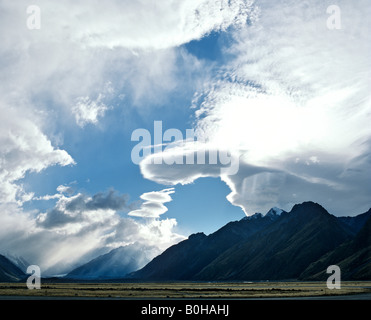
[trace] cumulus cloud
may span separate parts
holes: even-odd
[[[116,195],[115,190],[110,190],[106,195],[102,192],[96,194],[92,197],[88,197],[82,194],[80,194],[66,205],[66,209],[71,211],[82,210],[110,209],[115,210],[119,210],[128,209],[131,207],[128,203],[128,195],[122,194],[124,195]]]
[[[32,194],[27,194],[18,180],[24,178],[27,172],[39,172],[50,166],[56,165],[65,166],[74,164],[74,160],[66,151],[53,147],[50,141],[47,137],[32,120],[27,119],[28,113],[23,114],[11,108],[7,109],[7,104],[4,102],[0,104],[0,117],[1,121],[0,132],[0,178],[2,182],[0,188],[0,202],[5,203],[16,203],[20,204],[32,198]]]
[[[147,252],[145,260],[143,256],[138,255],[138,262],[134,251],[132,258],[140,267],[171,245],[185,238],[174,231],[176,224],[176,219],[141,219],[128,217],[121,212],[131,210],[134,205],[128,201],[128,195],[120,194],[113,190],[103,193],[98,193],[92,196],[80,193],[72,195],[67,195],[60,194],[55,207],[44,213],[27,213],[16,205],[0,205],[2,211],[0,229],[0,252],[10,251],[22,256],[29,262],[38,264],[42,269],[44,275],[62,274],[69,271],[73,268],[113,249],[122,246],[134,246],[140,251],[140,247]],[[167,197],[163,192],[163,201]]]
[[[36,221],[38,225],[50,229],[62,227],[63,232],[75,232],[77,227],[82,228],[86,224],[98,222],[104,223],[107,218],[110,219],[116,211],[128,210],[132,207],[128,202],[128,195],[118,195],[114,190],[110,190],[106,194],[101,192],[90,197],[84,194],[80,193],[68,197],[58,193],[58,200],[55,208],[48,212],[39,214]],[[76,228],[71,228],[71,224],[76,224]]]

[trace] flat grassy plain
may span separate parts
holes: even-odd
[[[341,289],[328,289],[325,282],[217,282],[211,283],[205,282],[141,283],[42,283],[39,290],[29,290],[24,283],[0,283],[0,296],[7,296],[38,297],[70,297],[93,298],[109,298],[146,299],[164,299],[168,298],[175,299],[197,299],[201,298],[208,299],[235,299],[258,298],[300,297],[313,296],[336,295],[342,295],[366,293],[371,293],[371,281],[359,282],[351,282],[341,282]]]

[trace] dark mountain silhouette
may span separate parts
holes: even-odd
[[[193,234],[187,239],[167,249],[159,256],[154,259],[142,269],[129,276],[136,278],[156,280],[186,280],[193,279],[195,275],[227,250],[236,244],[247,239],[259,231],[265,228],[275,221],[279,217],[272,209],[268,214],[264,216],[258,213],[253,216],[244,218],[242,220],[229,223],[217,231],[207,236],[203,233]]]
[[[316,261],[309,265],[307,269],[302,274],[299,279],[314,280],[323,280],[327,278],[326,270],[329,265],[338,265],[341,270],[341,276],[343,280],[371,280],[371,215],[358,233],[355,238],[342,244],[342,245],[332,251],[329,252]]]
[[[12,262],[9,259],[2,255],[0,255],[0,281],[3,282],[16,282],[22,280],[26,278],[26,274]]]
[[[367,266],[367,249],[371,242],[365,224],[368,213],[357,216],[340,219],[330,214],[321,205],[311,202],[306,202],[294,206],[290,212],[282,212],[277,209],[270,210],[266,215],[258,214],[230,223],[208,236],[202,233],[192,235],[187,239],[169,248],[150,262],[143,268],[130,274],[131,279],[154,280],[203,280],[207,281],[224,280],[281,280],[313,277],[313,272],[323,272],[323,266],[318,265],[315,269],[312,264],[325,258],[327,254],[340,250],[337,254],[342,250],[343,266],[352,265],[353,270],[358,267],[360,272],[352,274],[354,278],[361,276],[370,279],[364,270]],[[356,247],[360,249],[359,255],[352,256],[356,251]]]
[[[294,206],[290,213],[284,215],[274,223],[244,242],[237,244],[220,256],[193,278],[200,280],[269,280],[296,279],[311,262],[315,261],[328,251],[332,250],[345,241],[350,239],[351,233],[338,221],[336,217],[331,215],[321,206],[312,202],[308,202]]]
[[[343,223],[348,226],[354,234],[357,234],[361,229],[365,223],[371,216],[371,209],[368,210],[368,211],[362,214],[352,217],[349,216],[345,217],[338,217],[339,221],[342,223]]]

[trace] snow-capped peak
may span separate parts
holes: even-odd
[[[275,207],[271,208],[264,216],[279,216],[283,213],[281,212],[285,212],[282,209]]]
[[[272,207],[266,214],[258,213],[258,212],[252,215],[242,218],[242,220],[250,220],[257,219],[265,217],[269,217],[272,218],[276,217],[281,216],[281,214],[285,211],[281,209],[276,207]]]

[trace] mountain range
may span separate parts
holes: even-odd
[[[371,235],[370,230],[371,208],[367,213],[354,217],[338,218],[330,214],[321,205],[311,202],[305,202],[294,206],[290,212],[271,209],[265,216],[259,213],[236,222],[231,222],[209,236],[202,234],[192,235],[187,239],[171,247],[154,259],[143,268],[129,275],[132,279],[151,280],[201,280],[205,281],[240,280],[287,280],[291,279],[312,280],[322,279],[327,276],[326,271],[327,267],[332,264],[337,264],[344,269],[343,280],[358,280],[371,279]]]
[[[237,221],[230,222],[212,234],[197,233],[170,247],[139,270],[138,261],[148,261],[148,253],[141,251],[134,245],[116,248],[67,273],[64,281],[122,279],[133,281],[225,281],[238,280],[249,281],[272,280],[323,280],[329,278],[326,270],[329,265],[337,264],[341,269],[343,280],[371,280],[371,208],[368,212],[352,217],[337,217],[329,213],[319,204],[312,202],[305,202],[294,206],[289,213],[274,207],[265,214],[257,213]],[[21,259],[9,259],[0,254],[0,281],[19,281],[25,277],[23,266],[16,266]],[[133,254],[140,257],[140,259],[132,259]]]

